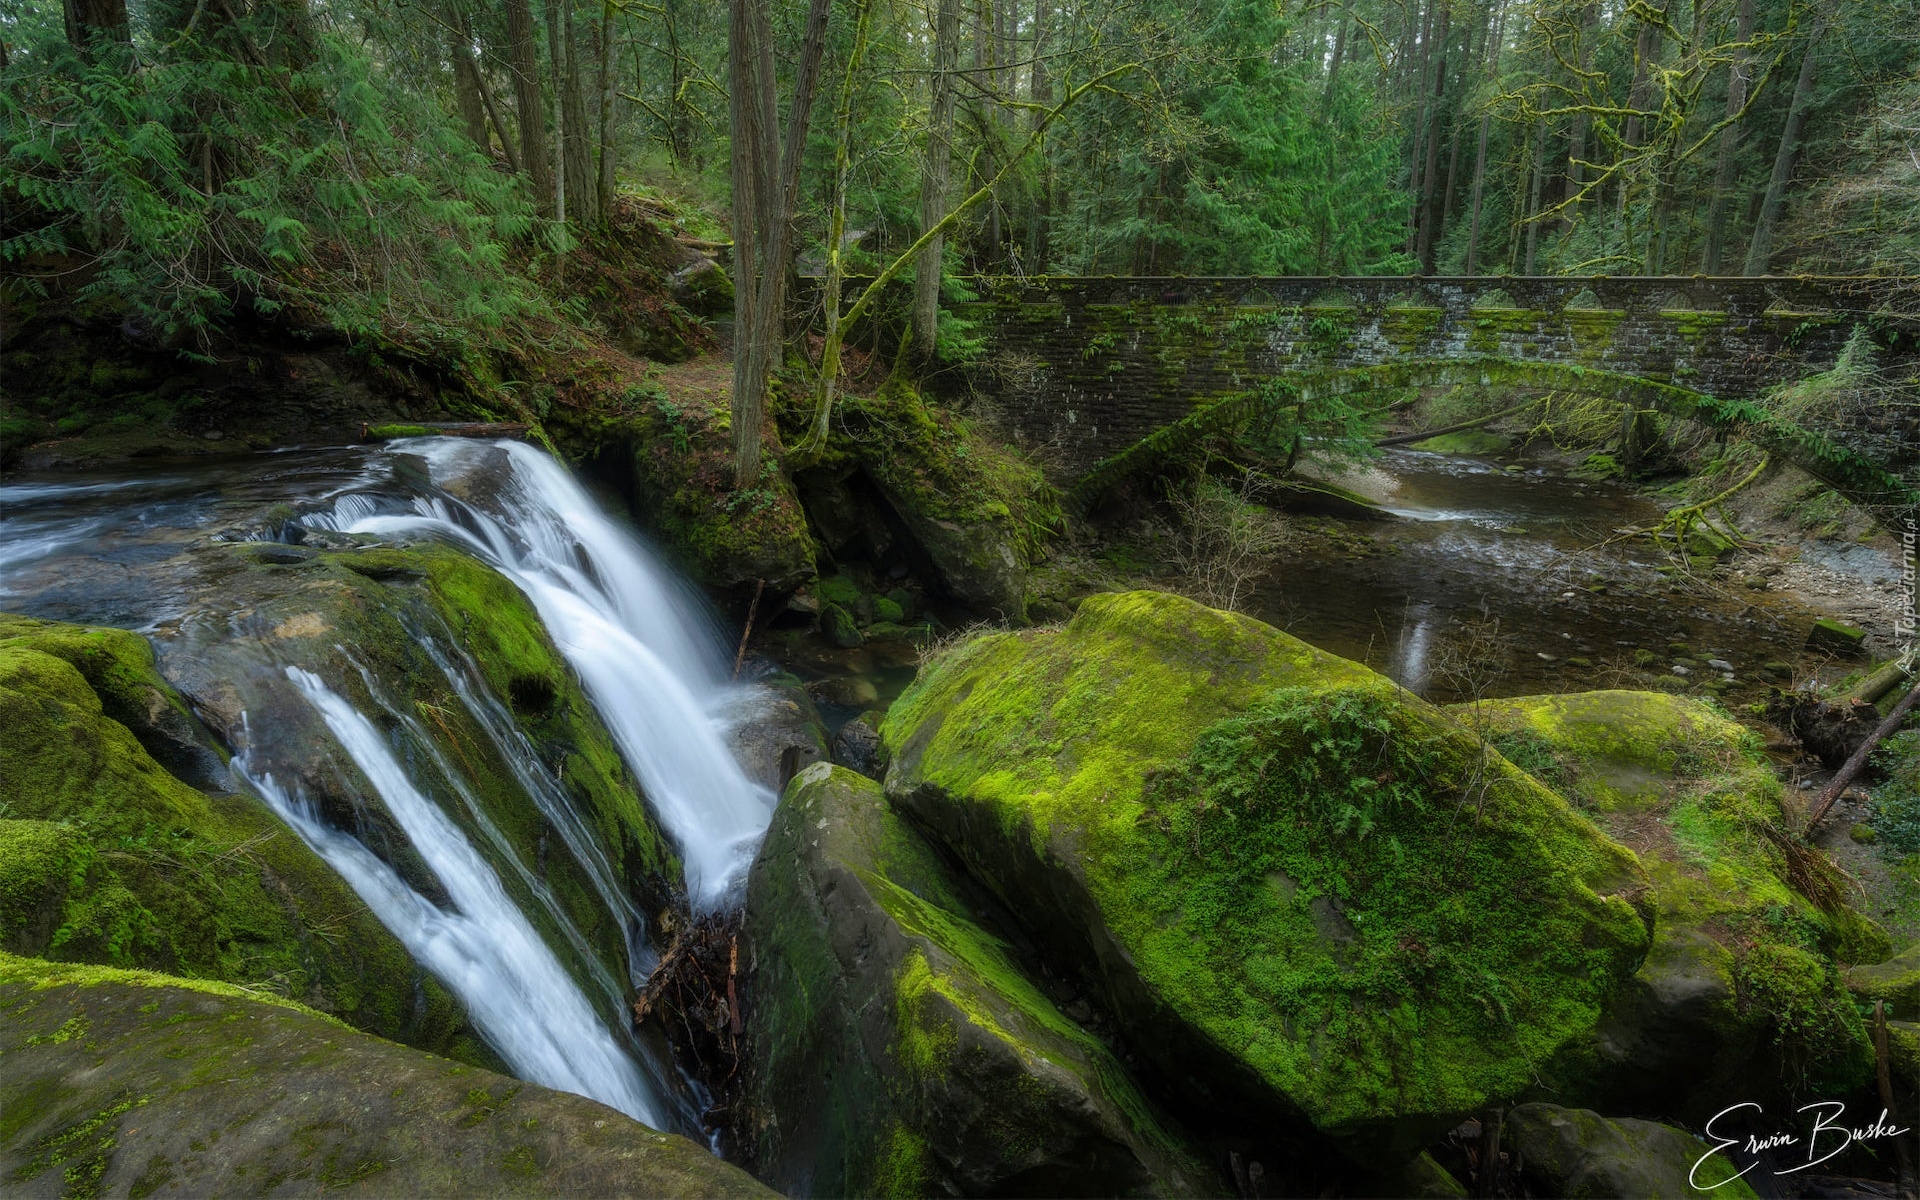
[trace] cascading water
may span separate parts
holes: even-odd
[[[373,724],[310,672],[288,666],[286,675],[319,711],[331,733],[366,776],[425,863],[446,888],[452,907],[441,909],[417,893],[393,869],[354,838],[324,823],[299,793],[289,791],[269,774],[254,774],[244,756],[235,759],[235,769],[309,845],[334,868],[419,961],[461,999],[478,1029],[520,1076],[545,1086],[589,1096],[656,1127],[662,1125],[657,1103],[636,1063],[616,1040],[559,961],[456,825],[413,784]]]
[[[430,439],[401,446],[425,459],[437,485],[480,466],[487,455],[503,455],[508,472],[487,505],[457,499],[442,490],[415,500],[409,512],[383,512],[378,502],[361,495],[342,496],[330,511],[301,518],[308,527],[360,534],[434,536],[465,546],[513,581],[533,602],[552,639],[574,668],[683,858],[689,897],[698,908],[715,907],[740,878],[771,816],[775,797],[746,776],[723,740],[718,713],[729,698],[714,638],[698,619],[698,606],[631,536],[614,524],[557,462],[523,444]]]
[[[151,628],[164,640],[180,635],[181,604],[200,602],[190,545],[203,545],[209,526],[291,501],[302,516],[271,519],[269,537],[298,543],[303,530],[452,542],[486,561],[527,594],[680,852],[693,905],[710,910],[730,898],[773,811],[773,794],[747,777],[729,750],[724,729],[740,693],[725,679],[723,647],[703,616],[702,600],[606,516],[556,461],[522,445],[421,438],[377,454],[329,449],[285,460],[285,470],[264,475],[252,463],[215,477],[172,480],[157,494],[150,479],[0,488],[0,590],[44,612]],[[518,793],[539,811],[627,942],[627,980],[616,979],[531,864],[520,857],[413,707],[389,698],[382,680],[364,666],[365,712],[307,668],[331,669],[280,656],[274,639],[214,605],[189,618],[247,644],[229,663],[262,653],[273,667],[245,692],[310,706],[442,889],[431,900],[358,838],[324,821],[302,782],[304,759],[280,737],[257,739],[241,716],[234,771],[339,872],[420,963],[460,999],[476,1029],[520,1077],[592,1097],[659,1127],[694,1129],[687,1098],[625,1032],[632,989],[655,961],[625,882],[559,779],[447,629],[408,626],[408,633],[497,754]],[[243,518],[211,541],[241,540],[260,523]],[[172,584],[156,587],[128,565],[149,563]],[[136,507],[114,499],[139,485]]]

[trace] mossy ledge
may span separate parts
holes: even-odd
[[[0,1179],[13,1188],[68,1196],[310,1192],[386,1195],[772,1196],[748,1176],[684,1138],[656,1131],[596,1102],[459,1064],[359,1033],[294,1003],[257,999],[229,986],[98,967],[76,967],[0,954]]]
[[[1644,901],[1656,915],[1654,945],[1605,1022],[1544,1070],[1553,1094],[1607,1111],[1653,1112],[1701,1123],[1733,1095],[1785,1104],[1840,1095],[1869,1081],[1873,1057],[1864,1027],[1842,981],[1843,965],[1883,961],[1892,951],[1882,930],[1846,904],[1838,875],[1810,850],[1788,857],[1782,789],[1756,735],[1701,701],[1659,693],[1607,691],[1486,700],[1451,710],[1508,755],[1551,781],[1640,854],[1652,885]],[[1816,902],[1802,888],[1823,883]]]
[[[80,962],[159,969],[293,997],[375,1033],[435,1049],[455,1049],[462,1017],[450,996],[415,966],[406,952],[327,865],[251,796],[190,786],[157,762],[148,745],[187,761],[214,754],[177,695],[158,674],[149,645],[136,634],[0,615],[0,812],[0,949]]]
[[[1309,1123],[1357,1156],[1411,1156],[1468,1111],[1526,1090],[1538,1064],[1592,1029],[1647,950],[1651,924],[1634,902],[1648,884],[1634,855],[1444,714],[1356,664],[1326,654],[1259,622],[1159,593],[1138,592],[1090,597],[1065,629],[977,637],[932,663],[890,712],[882,733],[893,754],[886,790],[950,848],[1059,960],[1078,963],[1160,1083],[1192,1105],[1278,1126]]]
[[[796,1195],[1153,1195],[1207,1193],[1225,1186],[1196,1162],[1105,1046],[1068,1018],[1014,965],[1007,946],[977,923],[951,872],[915,830],[889,807],[876,783],[844,769],[817,762],[790,784],[750,877],[743,947],[749,975],[741,1153],[762,1178]]]

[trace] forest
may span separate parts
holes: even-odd
[[[0,0],[0,1189],[59,1196],[214,1194],[789,1196],[1920,1197],[1920,5],[1876,0]]]

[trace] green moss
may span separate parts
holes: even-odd
[[[1059,497],[1045,481],[1037,464],[983,434],[962,416],[926,400],[903,379],[896,378],[871,397],[845,397],[835,449],[860,461],[886,491],[914,514],[932,520],[994,527],[1029,560],[1037,556],[1061,524]]]
[[[1840,986],[1831,962],[1807,950],[1790,945],[1762,943],[1744,955],[1739,974],[1743,1002],[1769,1021],[1776,1051],[1793,1093],[1810,1098],[1829,1096],[1860,1085],[1873,1070],[1872,1053],[1861,1018],[1845,990]]]
[[[1595,1019],[1612,983],[1630,971],[1647,943],[1642,920],[1618,894],[1636,874],[1633,859],[1547,792],[1438,714],[1355,664],[1327,656],[1260,623],[1150,592],[1090,597],[1065,631],[980,637],[934,663],[890,711],[883,733],[899,764],[909,760],[915,796],[951,796],[1007,839],[1011,853],[1049,859],[1070,852],[1102,921],[1164,1004],[1331,1130],[1353,1129],[1391,1114],[1446,1114],[1522,1088],[1536,1063]],[[992,880],[994,850],[955,846]]]
[[[896,1121],[888,1128],[878,1153],[870,1193],[878,1197],[906,1199],[928,1195],[931,1176],[930,1153],[924,1139],[904,1123]]]
[[[384,424],[370,427],[367,431],[367,437],[374,439],[395,439],[430,436],[434,431],[422,425],[396,424]]]

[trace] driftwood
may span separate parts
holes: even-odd
[[[360,436],[362,441],[380,440],[385,437],[430,435],[469,438],[520,438],[525,436],[531,427],[528,423],[502,422],[393,422],[380,424],[362,423]],[[405,433],[382,433],[389,430],[405,430]],[[425,433],[415,434],[416,429]]]
[[[732,677],[737,680],[743,664],[744,657],[757,614],[757,610],[765,587],[765,578],[759,578],[756,583],[756,587],[752,598],[733,666]]]
[[[715,1103],[705,1116],[713,1125],[726,1122],[728,1100],[740,1063],[740,1040],[746,1029],[739,997],[739,918],[737,914],[710,914],[685,927],[652,971],[633,1005],[636,1027],[657,1020],[682,1068],[701,1082]]]
[[[1852,754],[1822,791],[1810,810],[1805,829],[1809,833],[1825,817],[1837,799],[1865,766],[1872,751],[1885,738],[1897,730],[1916,703],[1920,703],[1920,685],[1915,685]]]

